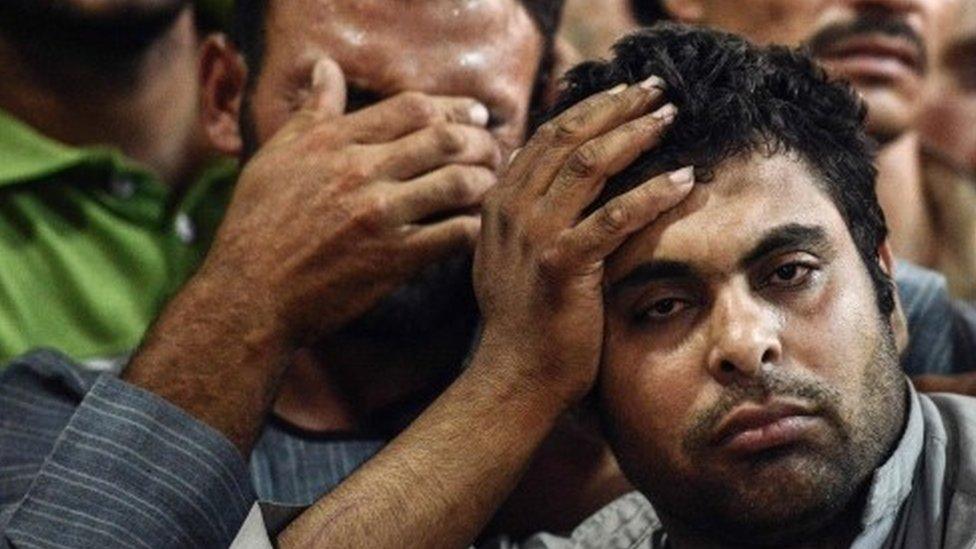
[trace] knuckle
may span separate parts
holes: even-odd
[[[402,107],[405,112],[420,124],[427,124],[432,123],[438,120],[438,110],[432,99],[422,93],[416,92],[405,92],[401,95]]]
[[[448,200],[454,204],[466,205],[477,198],[477,181],[474,175],[460,168],[453,168],[450,173],[448,181],[447,194]]]
[[[442,153],[449,156],[456,155],[464,151],[468,144],[467,136],[457,127],[448,125],[439,125],[435,127],[435,139],[438,150]]]
[[[555,277],[565,269],[565,257],[561,247],[549,247],[540,254],[538,260],[538,266],[539,270],[545,277],[550,278]]]
[[[375,194],[363,200],[359,208],[356,209],[352,220],[356,227],[367,233],[375,233],[380,231],[384,227],[389,214],[390,208],[389,198],[382,194]]]
[[[568,160],[565,166],[569,174],[577,178],[591,178],[600,176],[603,170],[601,150],[599,146],[591,143],[580,148],[575,151]]]
[[[569,113],[545,123],[540,129],[539,134],[546,140],[558,144],[572,143],[579,132],[585,123],[585,116],[578,113]]]
[[[605,232],[612,233],[617,233],[625,230],[629,225],[631,216],[631,212],[624,200],[618,199],[614,199],[607,203],[604,207],[600,209],[597,219],[598,224]]]

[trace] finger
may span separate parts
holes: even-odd
[[[582,101],[540,127],[530,139],[519,155],[514,159],[508,173],[515,177],[506,177],[501,185],[523,185],[525,193],[542,194],[572,151],[587,141],[646,113],[661,102],[664,95],[663,82],[659,77],[653,76],[640,83],[629,87],[622,84],[609,90],[594,95]],[[531,172],[530,184],[525,183],[522,176]]]
[[[432,263],[457,254],[473,251],[477,243],[481,227],[481,220],[479,216],[465,215],[453,217],[427,225],[418,225],[412,228],[405,241],[409,254],[405,254],[408,258],[409,266],[418,269],[425,267]]]
[[[443,124],[421,130],[391,143],[375,146],[380,149],[377,157],[379,158],[378,170],[381,175],[399,180],[411,179],[450,164],[465,164],[480,165],[494,170],[498,167],[501,154],[497,143],[490,133],[483,129],[459,124]]]
[[[673,104],[669,103],[654,112],[636,119],[584,144],[573,152],[559,172],[540,203],[541,210],[562,226],[568,226],[576,220],[584,209],[593,201],[603,188],[607,180],[629,166],[646,151],[658,145],[664,132],[676,118],[677,111]]]
[[[654,221],[664,212],[675,206],[689,194],[694,185],[694,173],[692,168],[688,167],[656,177],[609,201],[573,228],[562,234],[558,248],[567,268],[584,267],[602,261],[615,250],[631,235]]]
[[[489,119],[489,111],[483,104],[471,98],[461,97],[432,96],[416,92],[404,92],[394,97],[348,115],[344,122],[349,129],[351,140],[360,143],[386,143],[427,127],[445,123],[462,124],[485,127]]]
[[[322,56],[312,65],[308,94],[302,105],[302,110],[312,113],[331,115],[339,115],[344,111],[346,102],[346,81],[341,67],[333,60],[326,56]]]
[[[413,181],[385,185],[381,190],[391,198],[393,222],[398,225],[418,222],[435,215],[453,212],[479,204],[487,190],[495,184],[497,177],[492,170],[478,166],[452,165],[439,169]]]

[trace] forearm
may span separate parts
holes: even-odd
[[[122,377],[128,382],[157,394],[223,434],[247,457],[257,436],[265,414],[272,401],[277,384],[288,362],[288,344],[277,327],[269,306],[264,306],[259,296],[241,280],[200,272],[170,303],[150,331]]]
[[[435,403],[383,451],[294,522],[279,538],[282,547],[460,547],[471,543],[515,485],[539,445],[547,435],[568,403],[542,387],[528,385],[510,362],[519,358],[501,353],[480,352],[470,368]]]

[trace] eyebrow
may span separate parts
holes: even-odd
[[[806,225],[795,223],[791,223],[776,227],[767,231],[756,245],[740,259],[739,264],[740,268],[747,269],[771,253],[786,248],[809,249],[823,255],[828,254],[832,249],[823,227],[816,225]]]
[[[611,284],[609,292],[614,293],[630,287],[637,286],[656,281],[693,278],[697,277],[695,270],[688,263],[670,260],[656,260],[640,264],[619,280]]]
[[[825,231],[821,226],[791,223],[776,227],[767,231],[756,245],[738,261],[740,268],[747,269],[771,253],[786,248],[796,248],[811,249],[825,256],[832,250]],[[698,272],[688,263],[672,260],[653,260],[638,265],[622,278],[610,285],[609,293],[615,293],[627,288],[663,280],[689,279],[700,278]]]

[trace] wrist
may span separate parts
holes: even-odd
[[[468,370],[500,390],[507,390],[512,398],[516,399],[545,416],[556,418],[580,401],[588,391],[589,385],[581,382],[574,376],[563,375],[566,368],[553,363],[554,359],[543,351],[517,339],[486,328]]]

